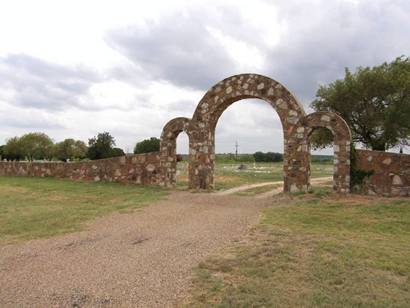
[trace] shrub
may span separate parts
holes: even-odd
[[[159,139],[155,137],[151,137],[150,139],[146,139],[136,144],[134,150],[134,154],[139,154],[143,153],[156,152],[160,150],[160,139]]]

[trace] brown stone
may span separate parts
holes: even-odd
[[[385,152],[380,151],[360,150],[356,150],[356,161],[357,166],[360,170],[369,171],[373,173],[370,177],[365,179],[359,189],[362,192],[368,194],[374,194],[388,196],[410,196],[410,155]]]

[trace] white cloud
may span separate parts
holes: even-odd
[[[140,1],[126,0],[111,1],[99,0],[82,1],[78,0],[64,1],[45,0],[31,1],[15,0],[2,3],[0,14],[0,143],[10,137],[30,131],[41,130],[58,140],[70,137],[86,140],[101,131],[111,131],[120,147],[131,149],[137,139],[160,135],[163,125],[175,116],[191,116],[197,104],[208,88],[229,75],[245,72],[263,73],[283,83],[308,105],[320,83],[327,83],[341,76],[346,66],[353,69],[359,65],[374,65],[408,52],[410,43],[407,38],[410,27],[410,4],[405,1],[371,0],[303,1],[229,0],[225,1],[207,0]],[[222,116],[217,129],[217,149],[224,152],[231,151],[237,138],[242,151],[270,150],[277,151],[282,150],[283,136],[276,113],[267,105],[246,102],[234,104]]]

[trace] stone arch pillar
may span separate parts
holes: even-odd
[[[164,127],[161,135],[160,144],[160,156],[161,164],[162,184],[167,187],[175,187],[176,183],[176,167],[177,163],[176,154],[176,140],[178,136],[181,132],[186,132],[191,144],[191,134],[188,128],[190,123],[190,119],[182,117],[171,119]],[[189,165],[191,160],[189,159]]]
[[[215,149],[215,129],[217,122],[223,111],[233,103],[242,99],[251,98],[257,98],[265,101],[275,109],[281,120],[284,133],[285,147],[284,156],[285,166],[289,165],[288,160],[290,156],[287,150],[287,140],[294,127],[305,115],[304,109],[294,96],[282,85],[276,81],[264,76],[255,74],[243,74],[230,77],[218,83],[207,92],[198,105],[189,125],[192,132],[191,152],[192,156],[192,169],[190,173],[191,188],[210,189],[214,188],[214,180],[213,175],[214,171]],[[284,168],[284,178],[287,179],[287,168]],[[296,177],[294,181],[299,181]]]
[[[288,141],[287,152],[290,153],[289,164],[286,168],[288,169],[288,176],[285,180],[285,190],[290,191],[307,191],[310,187],[310,145],[309,138],[312,132],[318,128],[324,128],[328,129],[332,132],[334,139],[334,172],[333,179],[334,183],[333,187],[335,192],[342,193],[346,193],[350,192],[350,169],[351,131],[347,124],[339,115],[329,112],[316,112],[306,116],[294,128]]]

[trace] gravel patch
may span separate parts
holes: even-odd
[[[175,307],[184,299],[190,286],[191,269],[213,252],[241,238],[252,224],[258,223],[260,209],[272,203],[272,198],[260,199],[243,198],[236,196],[222,196],[206,193],[173,192],[168,199],[150,205],[130,214],[116,213],[96,220],[90,224],[86,231],[74,233],[49,239],[35,240],[17,244],[0,246],[0,307],[131,307]]]

